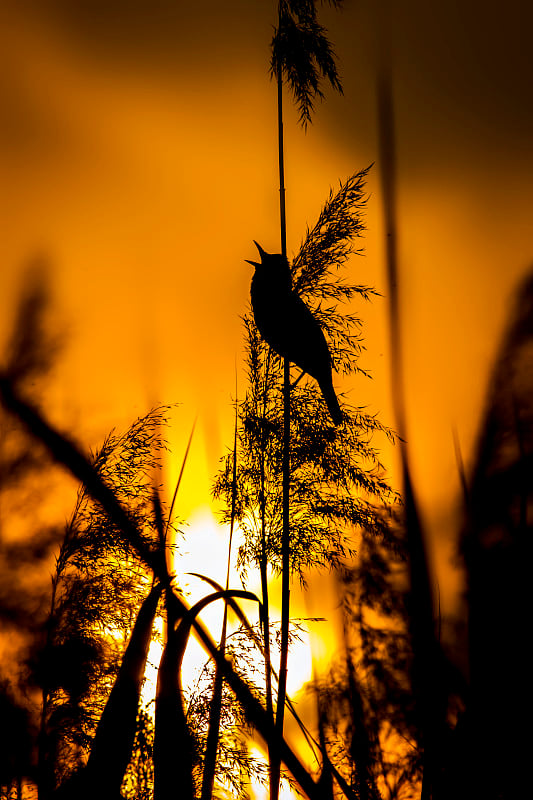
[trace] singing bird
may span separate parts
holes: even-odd
[[[342,421],[342,413],[332,384],[332,366],[330,352],[320,325],[312,313],[292,287],[290,268],[286,257],[280,254],[269,254],[254,240],[261,258],[260,262],[245,260],[256,268],[251,283],[251,302],[256,325],[262,337],[279,356],[286,357],[304,372],[310,375],[318,382],[334,424],[339,425]]]

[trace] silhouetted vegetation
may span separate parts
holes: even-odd
[[[311,568],[338,568],[355,554],[353,530],[363,528],[387,542],[390,538],[390,506],[397,502],[397,497],[384,478],[384,469],[371,439],[377,432],[394,439],[391,431],[362,409],[343,404],[343,425],[335,429],[317,383],[308,377],[291,387],[290,492],[289,516],[291,580],[297,578],[304,584]],[[262,579],[263,608],[269,609],[268,580],[271,572],[282,574],[283,508],[282,498],[284,438],[283,369],[282,359],[261,339],[251,314],[244,317],[247,353],[248,389],[239,409],[239,435],[236,456],[237,491],[234,513],[246,538],[239,551],[238,562],[244,579],[249,570],[258,568]],[[343,315],[335,306],[339,301],[356,296],[368,299],[374,291],[368,287],[348,285],[338,272],[349,257],[353,237],[362,233],[365,171],[352,177],[330,196],[313,229],[308,232],[295,263],[295,273],[303,295],[313,306],[316,317],[325,322],[334,363],[346,373],[358,371],[357,356],[362,348],[360,321],[352,315]],[[230,454],[215,485],[215,497],[225,497],[228,518],[234,492],[233,475],[236,455]],[[267,698],[271,690],[270,619],[266,613],[263,619],[263,639],[266,653],[265,691]],[[306,260],[312,252],[320,252],[320,259]],[[329,303],[327,310],[315,304],[325,300]]]
[[[533,280],[531,272],[517,292],[513,313],[492,374],[473,474],[468,481],[467,515],[462,538],[462,550],[467,569],[469,685],[468,700],[458,733],[464,791],[459,797],[471,796],[474,789],[488,798],[515,797],[525,793],[530,782],[528,771],[528,738],[523,726],[531,704],[531,687],[527,630],[530,605],[528,570],[531,562],[533,535],[532,527],[533,393]],[[490,772],[483,766],[491,764]]]
[[[379,86],[380,140],[397,435],[363,407],[353,406],[339,393],[341,414],[335,421],[314,378],[292,374],[290,363],[263,339],[251,313],[244,314],[247,388],[235,405],[234,443],[214,481],[214,493],[230,531],[225,585],[198,571],[206,592],[191,608],[179,582],[180,523],[174,513],[192,434],[169,506],[160,479],[169,407],[154,408],[119,435],[114,430],[91,455],[55,425],[41,406],[40,383],[53,367],[59,341],[46,321],[49,301],[43,272],[30,273],[0,373],[1,422],[0,461],[0,639],[12,648],[0,670],[0,799],[18,800],[38,794],[39,800],[144,800],[250,798],[252,780],[269,787],[271,800],[278,798],[281,777],[310,800],[472,800],[514,800],[525,795],[530,784],[527,727],[531,697],[528,636],[533,456],[533,278],[523,283],[493,373],[471,473],[460,466],[465,504],[458,549],[467,577],[462,617],[444,639],[427,556],[427,539],[411,476],[403,396],[396,235],[396,163],[390,75],[382,73]],[[376,297],[374,288],[345,281],[343,272],[364,230],[366,168],[350,177],[330,194],[291,264],[287,259],[283,146],[282,89],[288,86],[305,128],[326,80],[336,90],[342,89],[332,48],[318,19],[316,0],[279,0],[270,67],[278,89],[281,253],[275,259],[290,272],[289,283],[322,332],[334,367],[341,374],[366,374],[358,359],[364,351],[361,320],[342,304]],[[336,581],[342,614],[342,637],[328,671],[316,675],[305,689],[315,720],[307,722],[286,692],[289,649],[307,622],[291,618],[289,600],[295,581],[305,589],[312,571],[330,571]],[[79,487],[72,514],[65,526],[41,526],[33,513],[52,468],[59,466]],[[401,444],[402,493],[389,484],[375,437]],[[207,660],[194,686],[184,685],[183,660],[191,635],[202,645]],[[225,607],[221,631],[214,635],[203,625],[201,613],[214,603]],[[272,618],[271,576],[282,577],[281,621]],[[301,738],[297,749],[284,736],[288,714]],[[235,558],[243,586],[230,586],[230,567]],[[232,536],[238,522],[243,539],[235,557]],[[245,587],[259,574],[260,597]],[[251,741],[265,748],[264,759],[252,752]],[[25,522],[13,536],[12,523],[20,518]],[[242,601],[254,609],[247,617]]]
[[[167,552],[168,517],[164,523],[162,505],[152,490],[152,474],[160,444],[161,417],[158,409],[139,421],[122,437],[111,436],[98,454],[88,460],[74,443],[54,429],[37,409],[21,397],[12,381],[1,375],[0,390],[5,408],[34,436],[44,444],[50,455],[83,482],[76,508],[59,551],[52,589],[52,612],[42,628],[42,643],[34,648],[30,681],[43,687],[41,722],[38,737],[31,739],[29,727],[23,726],[28,749],[3,767],[4,786],[22,787],[24,781],[37,780],[41,797],[66,798],[92,796],[95,790],[114,796],[122,783],[127,796],[147,796],[154,786],[157,795],[165,797],[173,791],[177,779],[192,798],[202,771],[202,757],[195,745],[199,733],[188,722],[180,678],[181,659],[192,629],[196,634],[240,705],[248,725],[253,726],[267,742],[274,743],[295,780],[310,797],[318,796],[315,783],[287,742],[275,740],[276,732],[258,697],[223,655],[196,617],[204,606],[220,598],[235,606],[235,597],[254,598],[249,592],[225,590],[212,593],[190,610],[177,587]],[[146,713],[139,705],[140,674],[146,657],[147,632],[151,627],[160,585],[165,590],[163,656],[159,670],[154,734]],[[6,685],[6,704],[13,709],[12,718],[24,719],[22,707],[12,702],[12,693]],[[153,770],[146,765],[153,754]],[[234,760],[243,749],[234,749]],[[112,764],[115,778],[107,772]],[[220,748],[224,758],[230,751]],[[131,721],[137,717],[136,732]]]

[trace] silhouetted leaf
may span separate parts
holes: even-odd
[[[110,798],[118,798],[126,769],[131,758],[135,735],[140,696],[155,615],[162,590],[161,584],[157,583],[152,588],[140,609],[127,647],[123,656],[117,677],[99,722],[91,748],[86,777],[95,791]]]

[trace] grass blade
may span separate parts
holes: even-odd
[[[193,778],[194,756],[194,743],[187,723],[179,677],[180,668],[186,643],[181,649],[178,622],[182,611],[174,601],[174,595],[167,590],[167,639],[159,665],[155,707],[154,764],[154,800],[171,800],[176,794],[176,787],[179,787],[179,795],[182,800],[193,800],[195,796]]]
[[[164,533],[165,533],[165,540],[168,535],[168,531],[172,518],[175,504],[178,492],[181,482],[188,457],[196,424],[196,418],[192,426],[180,471],[173,495]]]
[[[99,722],[87,766],[88,778],[100,795],[105,788],[105,794],[115,798],[119,796],[123,778],[130,759],[136,730],[136,722],[140,696],[154,619],[162,589],[161,583],[156,583],[141,606],[128,645],[124,654],[118,675]]]

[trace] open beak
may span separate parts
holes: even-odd
[[[253,240],[258,250],[261,257],[261,263],[256,262],[251,260],[245,259],[245,261],[255,267],[259,267],[262,266],[263,257],[268,254],[263,249],[258,243],[257,241]]]
[[[267,255],[266,251],[264,251],[257,241],[253,240],[255,245],[257,248],[261,257],[261,260],[263,260],[263,257]]]

